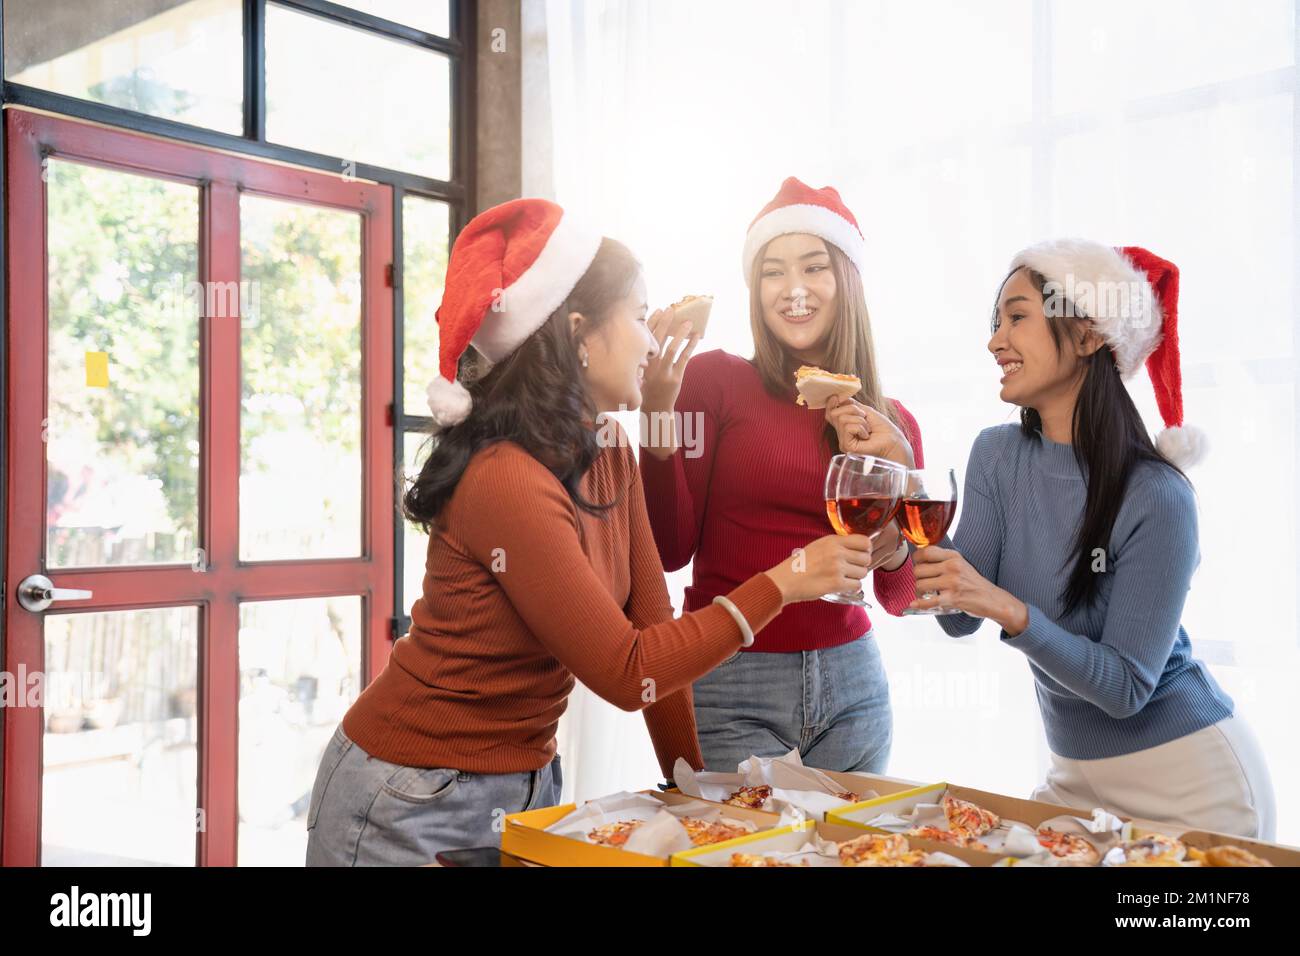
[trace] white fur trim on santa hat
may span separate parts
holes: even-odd
[[[1205,433],[1196,427],[1184,425],[1163,429],[1156,437],[1157,450],[1166,458],[1182,469],[1189,468],[1203,460],[1208,452],[1208,438]]]
[[[1121,376],[1127,380],[1138,371],[1160,342],[1163,318],[1160,307],[1145,273],[1138,269],[1116,248],[1090,240],[1063,239],[1043,242],[1024,249],[1014,257],[1010,269],[1028,266],[1056,285],[1050,290],[1074,303],[1078,312],[1086,314],[1114,352]]]
[[[594,260],[602,239],[600,234],[587,229],[566,212],[562,216],[535,260],[500,296],[485,317],[470,343],[493,364],[512,353],[558,309]]]
[[[461,383],[449,381],[439,373],[427,387],[427,399],[431,414],[436,424],[443,428],[458,424],[467,417],[472,407],[472,397]]]
[[[800,233],[815,235],[837,246],[853,262],[860,274],[865,272],[866,251],[864,239],[855,227],[846,219],[827,208],[812,204],[794,204],[776,209],[763,216],[750,227],[743,247],[742,264],[746,285],[750,282],[755,257],[765,244],[781,235]]]

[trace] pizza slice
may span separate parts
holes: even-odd
[[[1120,865],[1131,866],[1176,866],[1181,864],[1187,854],[1187,848],[1181,841],[1163,834],[1151,834],[1144,837],[1124,843],[1120,845],[1125,862]]]
[[[904,832],[909,835],[970,849],[986,850],[989,848],[973,834],[967,831],[959,829],[950,829],[946,830],[935,826],[926,825],[912,828]]]
[[[631,820],[605,824],[590,831],[587,836],[590,841],[598,844],[616,847],[621,847],[625,845],[632,832],[644,822],[640,820]]]
[[[1212,867],[1273,867],[1273,863],[1256,855],[1244,848],[1233,845],[1224,845],[1213,847],[1204,851],[1198,851],[1188,847],[1189,858],[1194,856],[1203,860],[1205,865]]]
[[[833,395],[849,398],[858,393],[862,387],[860,379],[856,376],[829,372],[818,367],[805,365],[796,370],[796,388],[799,393],[795,403],[813,409],[826,408],[827,400]]]
[[[781,861],[773,857],[757,854],[733,853],[730,860],[729,866],[734,867],[805,867],[809,865],[805,859],[795,863]]]
[[[702,336],[706,329],[714,298],[709,295],[687,295],[672,305],[673,315],[669,328],[669,336],[675,336],[679,333],[683,324],[689,320],[692,324],[691,336]]]
[[[951,829],[964,831],[975,836],[982,836],[997,828],[1002,824],[998,815],[973,803],[945,794],[942,803],[944,813]]]
[[[688,817],[681,820],[687,831],[694,846],[710,845],[754,833],[756,828],[737,821],[728,821],[724,820],[708,821],[702,819]]]
[[[842,866],[865,866],[906,865],[898,863],[911,851],[906,838],[898,834],[880,834],[868,833],[863,836],[838,844],[838,852]]]
[[[724,803],[735,806],[758,810],[762,810],[772,793],[772,787],[765,785],[758,786],[743,786],[734,792],[730,796]]]
[[[1054,830],[1048,827],[1042,827],[1037,832],[1038,842],[1055,857],[1064,861],[1085,865],[1097,865],[1100,861],[1100,854],[1096,847],[1080,835]]]

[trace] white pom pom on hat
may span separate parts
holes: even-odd
[[[1170,427],[1162,430],[1156,437],[1157,449],[1162,455],[1182,468],[1188,468],[1200,463],[1208,455],[1208,438],[1201,429],[1186,425]]]
[[[1183,469],[1202,461],[1208,452],[1208,439],[1201,430],[1184,424],[1178,334],[1179,270],[1174,264],[1139,246],[1113,247],[1088,240],[1060,239],[1035,244],[1016,254],[1009,268],[1029,267],[1055,285],[1051,292],[1072,300],[1112,349],[1121,377],[1129,380],[1145,362],[1165,428],[1156,437],[1157,451]]]
[[[450,255],[443,298],[436,315],[439,328],[439,373],[427,388],[427,401],[438,429],[464,422],[472,408],[472,395],[456,378],[461,356],[470,344],[492,364],[509,356],[559,308],[593,262],[603,237],[579,224],[558,205],[545,199],[526,198],[505,202],[474,217],[458,235]]]
[[[472,397],[466,388],[458,381],[449,381],[439,373],[430,383],[427,389],[427,399],[429,408],[436,425],[440,428],[447,428],[466,419],[472,407]]]

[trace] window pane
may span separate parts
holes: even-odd
[[[446,56],[270,4],[267,8],[266,40],[267,84],[267,138],[273,142],[339,157],[348,173],[348,163],[360,162],[412,172],[444,180],[450,178],[450,65]]]
[[[48,283],[47,564],[52,567],[192,562],[196,545],[199,447],[198,300],[198,193],[195,187],[50,159],[48,166]]]
[[[409,616],[413,603],[422,596],[429,537],[417,526],[403,519],[403,592],[400,604],[401,612]],[[418,476],[420,467],[428,457],[430,450],[429,435],[417,432],[406,432],[403,437],[405,467],[404,472],[408,481],[412,481]]]
[[[980,133],[998,127],[1030,120],[1033,91],[1029,69],[1033,19],[1032,0],[988,0],[975,4],[954,0],[930,0],[922,7],[901,3],[862,3],[851,0],[834,0],[824,5],[808,5],[808,23],[795,25],[805,17],[792,18],[788,29],[769,18],[752,17],[751,27],[773,63],[793,56],[837,93],[808,103],[809,116],[826,117],[826,127],[841,138],[830,151],[856,163],[882,150],[895,150],[910,143],[947,139],[961,132]],[[748,64],[736,70],[737,60],[706,53],[709,71],[731,74],[724,82],[743,91],[738,109],[750,123],[761,122],[772,101],[746,94],[759,76]],[[688,42],[700,49],[709,46],[708,31],[695,27]],[[700,91],[693,110],[711,102],[713,93]],[[722,121],[733,130],[736,115]],[[839,115],[854,117],[853,122],[841,123]],[[813,19],[818,13],[827,18],[821,23]]]
[[[407,195],[403,203],[403,284],[404,324],[403,356],[404,374],[404,410],[409,415],[428,415],[427,387],[438,371],[438,332],[435,314],[442,298],[450,243],[449,207],[444,203]]]
[[[240,610],[239,655],[241,682],[239,708],[239,833],[238,860],[241,865],[301,866],[305,858],[307,810],[318,765],[333,732],[360,689],[362,608],[360,596],[242,603]]]
[[[361,554],[361,347],[360,216],[355,213],[246,195],[241,198],[242,279],[249,302],[242,312],[242,375],[240,519],[240,553],[242,561],[347,557]]]
[[[195,863],[196,833],[204,821],[197,811],[198,668],[196,608],[180,607],[130,611],[47,615],[44,619],[46,664],[44,692],[42,859],[45,866],[130,865],[191,865]]]
[[[1254,0],[1245,4],[1224,3],[1219,0],[1148,0],[1137,4],[1121,0],[1058,0],[1052,6],[1052,106],[1057,114],[1100,109],[1132,99],[1198,87],[1293,65],[1294,57],[1294,5],[1292,0]]]
[[[176,4],[153,0],[66,0],[57,4],[45,0],[4,0],[4,45],[6,78],[15,82],[97,102],[232,133],[242,132],[242,16],[240,0],[193,0]]]
[[[1103,236],[1127,241],[1129,236],[1175,260],[1184,276],[1179,305],[1179,342],[1184,373],[1196,363],[1290,355],[1294,331],[1291,321],[1252,321],[1249,334],[1223,334],[1222,315],[1291,316],[1293,311],[1291,281],[1242,281],[1243,276],[1290,277],[1294,265],[1292,209],[1293,101],[1289,93],[1125,123],[1122,149],[1114,148],[1116,131],[1108,125],[1060,139],[1053,151],[1055,184],[1070,184],[1052,193],[1052,233],[1056,235]],[[1191,245],[1187,239],[1211,228],[1232,240]],[[1143,375],[1130,387],[1149,392]]]
[[[349,0],[344,5],[363,12],[444,37],[449,35],[449,3],[445,0]]]

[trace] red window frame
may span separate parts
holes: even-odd
[[[9,330],[7,393],[9,486],[5,567],[12,585],[31,573],[47,573],[59,587],[93,590],[93,600],[53,608],[45,614],[193,605],[199,613],[199,748],[197,791],[206,826],[195,834],[197,865],[234,865],[237,859],[238,634],[240,602],[345,595],[361,595],[364,620],[361,671],[366,684],[383,668],[389,655],[394,553],[394,434],[390,411],[393,390],[392,187],[35,112],[5,108],[8,215],[6,238]],[[194,184],[200,191],[199,281],[240,283],[239,193],[244,192],[358,212],[362,220],[362,545],[360,558],[241,563],[238,553],[241,389],[239,323],[236,318],[201,319],[199,525],[208,570],[202,574],[182,565],[47,570],[44,566],[46,495],[45,451],[41,433],[47,405],[46,193],[42,173],[47,156]],[[0,792],[0,864],[40,864],[43,710],[18,706],[3,713],[3,788]],[[20,608],[11,593],[5,603],[4,671],[44,672],[43,617]]]

